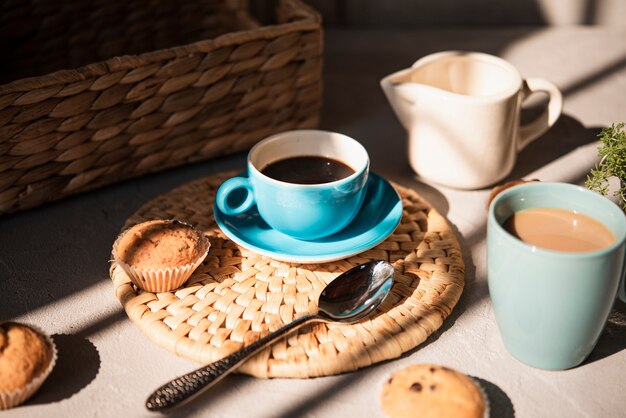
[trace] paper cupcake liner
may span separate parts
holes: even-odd
[[[485,408],[483,416],[483,418],[490,418],[490,401],[487,393],[485,389],[481,383],[478,379],[471,376],[468,376],[472,381],[475,385],[479,391],[483,399]]]
[[[113,245],[113,257],[115,261],[126,273],[134,284],[145,291],[156,293],[170,291],[179,288],[189,279],[192,274],[207,256],[209,251],[210,245],[208,238],[198,231],[204,250],[198,258],[187,264],[181,266],[158,269],[152,268],[142,269],[131,266],[117,258],[117,247],[121,239],[128,230],[128,229],[119,235]],[[193,226],[183,222],[177,221],[194,229]]]
[[[56,364],[57,358],[57,348],[50,336],[37,327],[29,324],[22,324],[33,329],[43,336],[51,348],[52,355],[48,367],[39,375],[21,389],[17,389],[13,391],[9,392],[0,391],[0,410],[4,410],[12,408],[21,404],[31,397],[38,390],[49,375]]]

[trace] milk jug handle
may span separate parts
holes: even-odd
[[[518,151],[524,148],[531,142],[539,137],[555,124],[561,114],[563,103],[562,94],[556,85],[549,81],[541,78],[528,78],[523,81],[522,101],[532,94],[539,92],[547,93],[549,97],[548,105],[542,114],[533,121],[521,126],[518,147]]]

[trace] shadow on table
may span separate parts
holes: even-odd
[[[201,411],[210,409],[210,405],[217,400],[228,396],[235,386],[241,390],[243,382],[252,381],[252,377],[234,373],[224,377],[221,381],[187,402],[171,409],[162,411],[158,413],[150,412],[146,410],[146,417],[149,416],[175,418],[183,418],[191,416]]]
[[[586,365],[610,356],[626,349],[626,304],[618,299],[615,303],[603,332],[600,337],[596,346],[590,355],[582,365]]]
[[[471,377],[479,382],[479,383],[485,392],[489,401],[490,409],[489,418],[511,418],[515,417],[514,407],[511,400],[505,392],[496,385],[484,379],[473,376]]]
[[[516,164],[511,174],[499,183],[527,177],[536,171],[580,147],[598,141],[597,136],[602,127],[594,127],[588,128],[582,125],[580,121],[571,116],[563,113],[557,123],[542,136],[531,143],[519,153]],[[569,183],[577,183],[585,181],[588,171],[581,173],[580,178],[566,179]],[[532,110],[528,113],[534,113]]]
[[[276,413],[272,414],[273,418],[287,418],[317,415],[321,406],[330,399],[332,399],[342,392],[352,390],[354,384],[360,379],[362,379],[362,373],[358,372],[354,372],[335,376],[336,380],[320,391],[316,390],[308,396],[301,402],[289,407],[284,407],[279,412],[280,406],[276,405],[273,407],[278,408]],[[212,403],[221,398],[227,397],[234,387],[241,388],[242,383],[254,379],[249,376],[236,374],[232,374],[227,376],[221,381],[204,393],[186,404],[182,405],[178,408],[164,411],[161,416],[166,416],[169,418],[187,417],[198,411],[209,408]],[[264,408],[270,407],[267,405],[259,405],[259,415]]]
[[[75,395],[90,384],[96,377],[100,368],[100,357],[96,348],[89,340],[76,335],[56,334],[51,336],[57,348],[58,354],[57,362],[50,375],[33,398],[28,401],[26,405],[46,404],[63,400]]]

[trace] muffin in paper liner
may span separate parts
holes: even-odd
[[[209,251],[210,245],[208,238],[200,231],[188,224],[175,220],[153,220],[137,224],[129,228],[120,234],[114,243],[112,253],[114,261],[122,268],[137,287],[150,292],[162,292],[174,290],[182,286],[206,257]]]
[[[22,387],[11,390],[4,390],[0,388],[0,410],[10,409],[23,403],[36,393],[51,372],[55,365],[57,360],[57,349],[51,337],[36,326],[11,321],[0,322],[0,327],[10,324],[16,324],[23,327],[29,328],[44,339],[50,351],[50,359],[46,368]]]
[[[401,418],[418,416],[427,418],[431,417],[444,418],[448,417],[461,418],[488,418],[490,414],[490,403],[486,392],[478,380],[452,369],[440,365],[430,364],[413,364],[393,373],[391,377],[384,383],[380,399],[380,403],[385,416],[389,418]]]

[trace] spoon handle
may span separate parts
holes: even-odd
[[[146,401],[146,408],[152,411],[158,411],[170,408],[188,400],[214,384],[233,371],[247,359],[262,349],[294,330],[311,321],[319,319],[318,315],[308,315],[299,318],[249,345],[244,347],[221,359],[182,376],[176,378],[160,387],[150,395]]]

